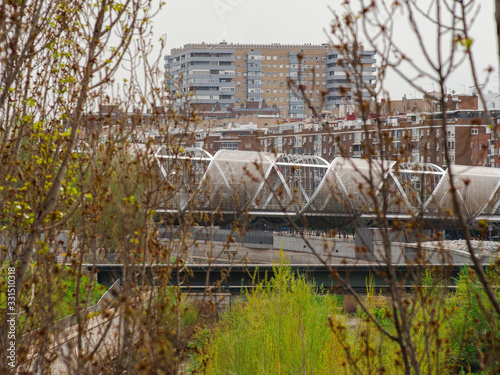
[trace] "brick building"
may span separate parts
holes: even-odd
[[[399,114],[394,116],[385,116],[379,119],[382,126],[379,132],[375,119],[368,120],[365,126],[362,120],[351,114],[344,118],[327,121],[325,126],[312,122],[293,122],[259,128],[255,124],[251,131],[241,131],[244,127],[207,132],[197,132],[197,146],[202,147],[213,153],[220,149],[252,150],[304,155],[316,155],[330,161],[337,156],[360,158],[369,154],[387,159],[397,158],[411,162],[432,163],[442,166],[446,166],[445,151],[447,149],[451,164],[500,167],[500,141],[496,140],[494,130],[497,126],[500,111],[492,111],[493,124],[487,123],[485,111],[477,110],[477,97],[451,99],[450,103],[459,103],[458,109],[447,111],[447,122],[446,133],[442,129],[440,112],[424,112]],[[460,105],[471,107],[460,109]],[[450,108],[458,107],[450,104]]]
[[[170,129],[164,109],[156,107],[143,114],[138,112],[124,113],[114,106],[101,106],[98,112],[89,114],[86,119],[87,123],[87,130],[95,129],[103,139],[126,128],[133,129],[133,139],[142,142],[149,138],[161,141],[159,127],[168,130],[169,137],[175,137],[177,142],[185,146],[194,146],[203,148],[213,154],[221,149],[263,151],[302,155],[316,155],[330,161],[337,156],[360,158],[369,154],[387,159],[399,158],[408,161],[424,163],[428,162],[443,166],[447,164],[445,158],[445,150],[447,149],[451,164],[478,166],[500,167],[500,142],[495,135],[500,131],[500,110],[491,111],[492,123],[487,120],[486,112],[479,109],[477,96],[460,95],[447,98],[447,126],[444,134],[440,119],[442,115],[435,103],[429,103],[434,112],[410,112],[391,115],[392,111],[383,115],[379,119],[371,118],[365,123],[354,114],[348,114],[341,118],[326,118],[322,126],[312,120],[307,120],[275,124],[264,116],[261,123],[236,124],[229,120],[216,127],[206,121],[188,129],[180,128]],[[89,135],[85,130],[79,138],[84,139]],[[391,105],[400,106],[403,102],[392,101]],[[382,125],[378,131],[378,123]]]

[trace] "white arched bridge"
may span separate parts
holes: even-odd
[[[331,163],[317,156],[222,150],[213,155],[199,148],[182,149],[174,153],[163,146],[155,155],[162,174],[172,191],[161,210],[171,215],[181,216],[188,212],[206,214],[220,222],[227,222],[243,215],[256,219],[260,218],[278,224],[293,220],[299,224],[314,227],[326,227],[373,220],[376,215],[382,214],[389,220],[409,221],[417,219],[434,226],[449,227],[457,224],[450,191],[450,179],[447,171],[433,164],[401,164],[393,161],[335,158]],[[490,223],[500,223],[500,169],[454,165],[451,170],[461,211],[470,224],[483,220]]]

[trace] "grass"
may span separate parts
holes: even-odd
[[[400,374],[405,372],[400,345],[385,336],[360,308],[337,296],[320,294],[315,286],[301,276],[294,275],[290,268],[285,265],[276,266],[274,277],[261,283],[251,292],[245,293],[246,301],[241,301],[223,315],[214,329],[200,329],[192,345],[195,350],[191,364],[192,372],[200,371],[207,374],[364,374]],[[421,373],[459,374],[484,374],[497,373],[500,338],[498,331],[498,321],[488,319],[487,313],[494,317],[482,290],[471,281],[468,270],[461,273],[456,294],[449,295],[441,288],[435,287],[430,294],[420,295],[416,290],[408,301],[407,310],[411,319],[411,337]],[[368,279],[368,295],[363,298],[365,305],[381,326],[391,334],[397,336],[391,304],[388,298],[376,295]],[[439,286],[430,274],[425,276],[428,286]],[[342,304],[353,312],[347,313],[341,308]]]
[[[342,347],[331,339],[331,332],[327,324],[328,317],[336,312],[341,303],[337,297],[329,295],[320,295],[314,292],[314,286],[306,281],[304,277],[295,277],[290,268],[278,266],[275,270],[275,277],[258,285],[254,292],[245,294],[248,301],[239,303],[235,309],[223,315],[216,329],[208,336],[206,331],[199,334],[200,346],[206,345],[205,357],[210,359],[205,369],[207,374],[262,374],[269,373],[280,374],[303,373],[311,374],[330,373],[336,366],[336,356],[341,355]],[[197,357],[197,363],[204,363],[203,359]]]
[[[56,277],[56,283],[60,284],[60,289],[57,289],[53,299],[56,307],[57,315],[59,319],[76,313],[75,309],[76,305],[77,283],[75,279],[70,276],[71,273],[67,267],[63,267],[61,274]],[[89,307],[97,303],[102,296],[107,290],[105,286],[95,283],[89,287],[90,280],[86,275],[81,275],[79,290],[80,305],[83,306],[89,294],[88,303]]]
[[[27,324],[27,330],[37,329],[41,325],[53,322],[75,313],[77,308],[81,310],[86,302],[88,296],[87,305],[91,306],[98,302],[99,298],[106,292],[107,288],[93,281],[84,275],[80,275],[80,283],[77,287],[77,279],[75,273],[71,268],[62,266],[57,264],[52,267],[50,271],[37,269],[36,262],[30,270],[29,276],[38,282],[32,282],[32,288],[21,297],[21,301],[18,301],[18,307],[22,307],[19,322],[21,326]],[[6,293],[0,293],[0,317],[5,312],[6,300]],[[31,302],[33,295],[44,296],[39,299],[46,302],[33,306]],[[0,280],[0,288],[5,288],[5,280]],[[40,273],[45,273],[47,277],[41,277]],[[79,302],[77,305],[77,289]]]

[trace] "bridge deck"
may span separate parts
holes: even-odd
[[[274,265],[219,264],[210,265],[192,264],[183,266],[182,269],[164,264],[128,266],[130,271],[137,270],[137,283],[144,282],[155,284],[156,276],[167,269],[171,272],[171,280],[176,280],[180,271],[181,287],[188,289],[199,289],[209,287],[215,287],[223,291],[234,290],[252,286],[266,278],[270,278],[279,267]],[[387,272],[387,266],[368,264],[358,265],[330,264],[331,269],[348,282],[350,286],[357,290],[364,290],[367,286],[369,275],[373,275],[375,289],[387,288],[387,281],[384,276]],[[413,287],[416,275],[421,275],[426,268],[440,270],[446,285],[453,286],[460,270],[463,266],[470,267],[470,264],[436,265],[426,267],[412,264],[394,265],[401,287]],[[304,275],[318,286],[326,288],[342,288],[341,284],[333,277],[331,271],[321,264],[293,264],[287,266],[291,268],[293,272]],[[97,279],[99,283],[109,285],[122,275],[123,264],[98,264],[94,265],[86,264],[85,267],[91,270],[95,267],[98,271]],[[147,276],[143,279],[140,271],[145,268]]]

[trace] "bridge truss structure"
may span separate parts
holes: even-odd
[[[243,215],[281,225],[291,220],[300,225],[319,228],[354,223],[367,223],[378,215],[384,215],[387,220],[409,221],[418,219],[432,226],[445,227],[455,227],[457,219],[452,200],[449,172],[431,163],[409,164],[400,164],[394,161],[336,158],[331,162],[317,156],[243,151],[221,150],[214,155],[200,148],[187,148],[175,153],[162,146],[155,155],[161,172],[166,182],[172,186],[173,195],[166,200],[161,210],[171,215],[182,215],[188,212],[216,216],[219,222],[228,222]],[[500,169],[454,165],[450,166],[461,212],[470,225],[483,220],[491,224],[500,223]]]

